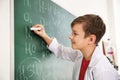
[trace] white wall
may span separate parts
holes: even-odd
[[[0,0],[0,80],[9,80],[10,78],[10,0]]]
[[[114,8],[115,22],[115,28],[114,26],[115,30],[116,34],[115,32],[116,36],[115,35],[116,42],[115,40],[116,43],[116,47],[117,45],[116,50],[117,54],[118,53],[117,55],[118,59],[117,57],[118,61],[118,63],[119,69],[120,67],[120,0],[114,0],[113,4],[114,2]],[[119,70],[119,75],[120,73],[120,69]]]

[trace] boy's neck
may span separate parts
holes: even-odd
[[[81,50],[85,59],[86,60],[90,60],[94,51],[96,47],[96,45],[90,45],[92,46],[88,46],[83,50]]]

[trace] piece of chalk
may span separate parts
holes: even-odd
[[[30,28],[30,30],[41,30],[41,28]]]

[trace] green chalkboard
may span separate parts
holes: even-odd
[[[66,46],[70,46],[70,41],[68,37],[71,31],[70,24],[75,17],[67,11],[50,0],[14,0],[14,30],[15,54],[15,76],[15,80],[71,80],[72,76],[72,71],[73,63],[71,62],[56,58],[53,54],[53,53],[48,50],[47,47],[47,46],[43,39],[39,37],[32,31],[30,29],[31,26],[37,23],[42,24],[45,26],[46,31],[48,35],[52,37],[56,37],[60,43],[65,45]]]

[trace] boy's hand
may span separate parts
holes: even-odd
[[[36,24],[31,28],[42,28],[39,30],[34,30],[34,34],[35,33],[41,37],[45,37],[47,35],[45,31],[44,26],[40,24]]]
[[[44,39],[45,41],[48,45],[52,42],[52,38],[49,37],[46,33],[43,25],[39,24],[35,24],[32,28],[40,28],[40,30],[34,30],[34,34],[35,33]]]

